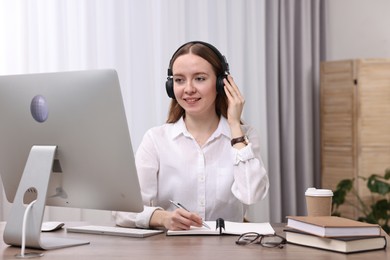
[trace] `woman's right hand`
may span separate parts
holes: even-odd
[[[164,227],[169,230],[188,230],[191,226],[202,227],[202,221],[201,217],[197,214],[192,212],[189,212],[183,209],[179,208],[171,212],[162,210],[156,210],[153,214],[150,221],[150,227]]]

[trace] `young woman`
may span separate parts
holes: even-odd
[[[266,196],[270,184],[260,155],[259,138],[253,127],[242,123],[241,116],[245,101],[233,79],[229,74],[229,67],[224,56],[213,46],[204,42],[190,42],[181,46],[174,54],[169,65],[166,87],[168,96],[172,98],[167,124],[147,130],[136,154],[136,163],[145,207],[143,213],[132,213],[116,212],[116,225],[132,227],[162,227],[173,230],[188,229],[192,226],[202,226],[202,220],[214,220],[221,218],[230,221],[243,221],[245,213],[245,206],[256,203]],[[171,201],[175,201],[184,205],[185,209],[176,207]]]

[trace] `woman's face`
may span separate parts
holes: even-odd
[[[177,101],[182,108],[186,111],[186,115],[200,116],[205,115],[211,115],[211,113],[215,113],[215,101],[217,93],[216,88],[216,75],[210,63],[199,56],[190,53],[179,56],[174,62],[172,67],[174,86],[174,93]]]

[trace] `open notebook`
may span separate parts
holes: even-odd
[[[167,235],[220,235],[224,234],[233,235],[240,235],[244,233],[250,232],[254,232],[265,235],[272,234],[276,234],[270,223],[250,223],[234,222],[226,221],[219,219],[215,221],[205,221],[207,225],[211,227],[210,229],[205,227],[192,227],[188,230],[181,230],[177,231],[169,230],[167,231]]]
[[[106,226],[90,225],[88,226],[82,226],[70,227],[66,228],[67,232],[85,233],[92,234],[96,234],[111,235],[118,236],[137,237],[141,238],[150,236],[162,233],[164,232],[163,230],[147,229],[133,228],[129,228],[114,226]]]

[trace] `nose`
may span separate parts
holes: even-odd
[[[185,90],[184,88],[185,93],[195,93],[196,91],[196,89],[193,85],[191,81],[187,81],[186,85],[185,86]]]

